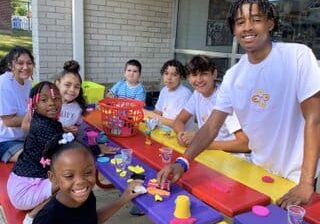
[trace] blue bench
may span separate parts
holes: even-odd
[[[218,212],[177,185],[172,185],[170,192],[171,193],[170,197],[164,197],[162,202],[155,202],[154,197],[149,194],[145,194],[138,197],[133,200],[134,203],[143,210],[150,219],[156,223],[161,224],[165,224],[169,223],[174,217],[175,200],[177,196],[182,194],[189,196],[191,204],[191,216],[197,219],[196,223],[217,223],[223,220],[223,216]],[[120,177],[118,173],[116,173],[115,168],[116,167],[109,162],[107,163],[101,162],[97,162],[97,169],[114,184],[116,188],[120,189],[122,192],[127,186],[127,180],[130,176],[128,173],[127,177]],[[144,174],[147,180],[151,179],[156,177],[156,171],[146,164],[137,159],[134,155],[131,163],[134,165],[139,165],[143,167],[145,171]]]

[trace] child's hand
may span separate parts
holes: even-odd
[[[153,118],[153,112],[149,110],[143,109],[144,117],[145,119],[149,118]]]
[[[113,98],[115,98],[115,95],[111,92],[113,91],[108,90],[106,94],[106,97]]]
[[[63,127],[64,132],[70,132],[74,135],[76,135],[79,129],[79,126],[75,125],[71,125],[73,126],[67,126]]]
[[[184,146],[189,146],[195,135],[195,133],[191,132],[179,132],[177,135],[177,137],[178,143]]]
[[[141,186],[143,184],[143,180],[132,180],[134,181],[130,182],[127,188],[123,193],[124,194],[122,194],[120,199],[125,203],[129,202],[130,201],[134,198],[141,194],[145,194],[142,192],[134,192],[134,187],[137,186]]]

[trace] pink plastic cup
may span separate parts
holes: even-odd
[[[90,131],[85,134],[87,134],[88,144],[89,145],[93,145],[97,144],[96,141],[96,137],[98,136],[98,132],[92,131]]]

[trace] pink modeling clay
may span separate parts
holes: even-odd
[[[252,207],[252,212],[257,215],[260,216],[265,216],[269,215],[270,212],[268,208],[264,206],[256,205]]]
[[[196,222],[196,218],[190,217],[191,218],[183,219],[173,218],[170,222],[170,224],[192,224]]]
[[[263,182],[268,183],[273,183],[274,181],[274,179],[270,176],[264,176],[261,178]]]

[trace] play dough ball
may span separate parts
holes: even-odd
[[[268,183],[273,183],[274,181],[274,179],[270,176],[263,176],[262,179],[263,182]]]
[[[265,216],[269,215],[270,212],[268,208],[264,206],[256,205],[252,207],[252,212],[257,215],[260,216]]]

